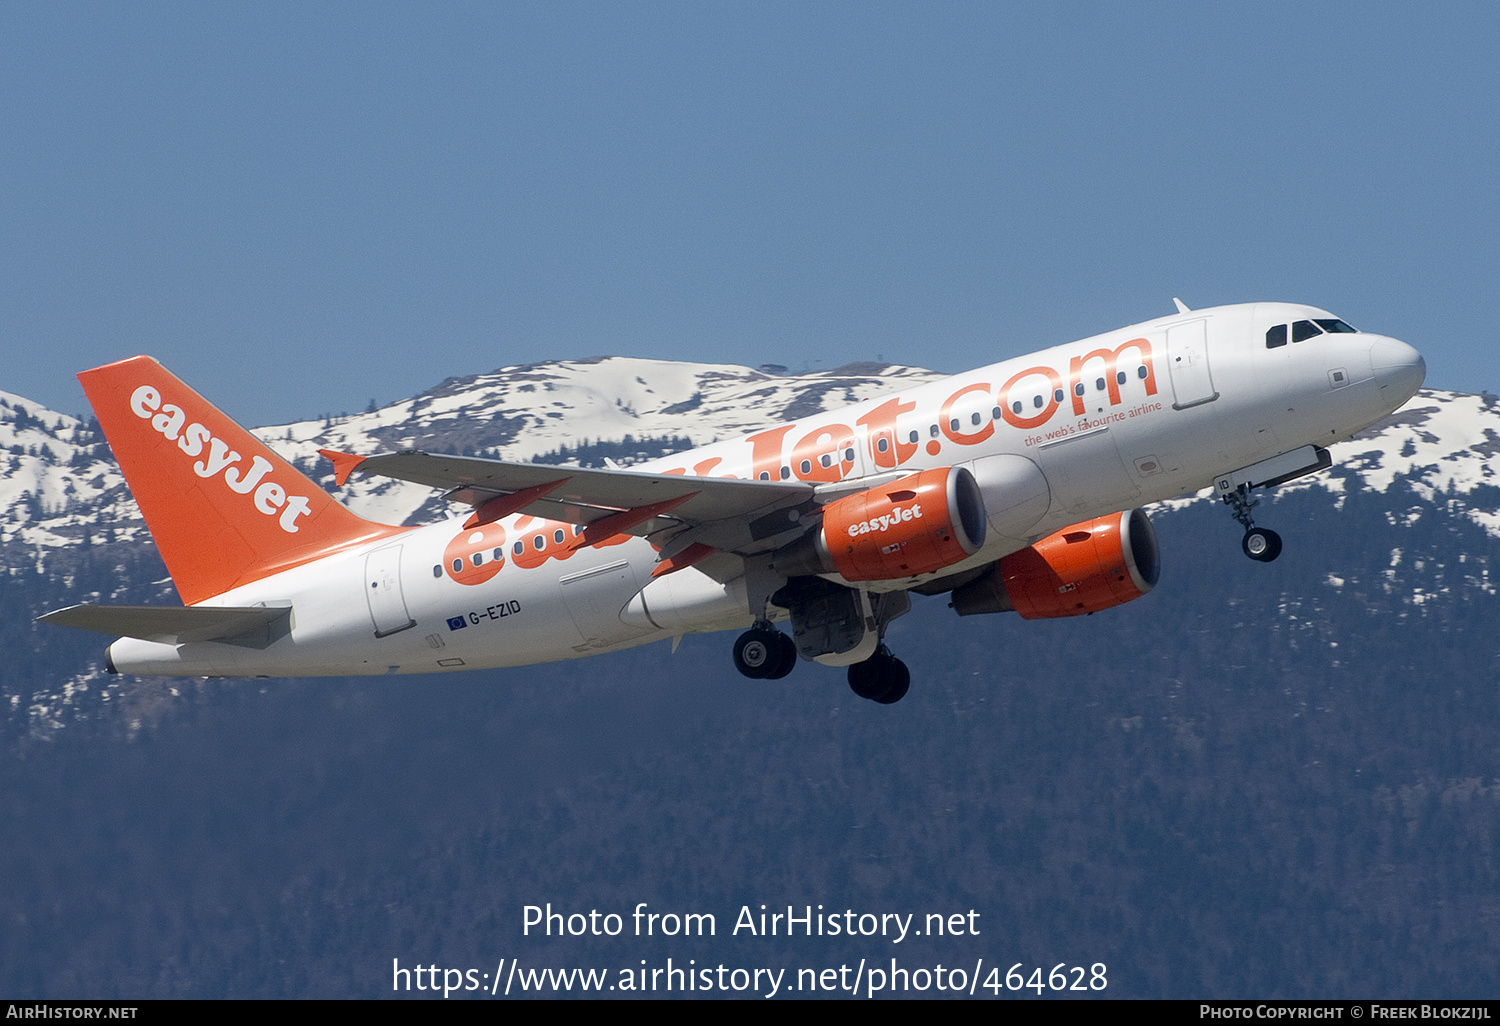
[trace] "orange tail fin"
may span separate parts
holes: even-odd
[[[79,378],[184,603],[190,605],[348,546],[407,530],[364,520],[342,506],[305,476],[153,360],[137,357],[80,373]]]

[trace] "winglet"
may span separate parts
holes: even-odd
[[[1183,314],[1191,312],[1190,308],[1177,297],[1173,297],[1173,301],[1179,314]]]
[[[318,449],[318,453],[334,463],[336,485],[340,487],[344,486],[351,474],[367,457],[330,449]]]

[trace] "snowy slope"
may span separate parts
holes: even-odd
[[[504,368],[484,375],[448,380],[416,396],[367,413],[253,429],[269,445],[332,491],[332,467],[316,452],[321,447],[366,454],[409,447],[526,460],[587,441],[680,437],[699,444],[752,431],[768,423],[806,416],[942,377],[922,369],[871,363],[797,375],[772,375],[742,367],[604,357]],[[11,453],[0,487],[0,542],[19,542],[42,549],[78,543],[86,529],[121,541],[138,538],[142,527],[137,509],[101,437],[90,426],[15,396],[0,392],[0,448]],[[446,510],[430,489],[402,482],[358,479],[336,494],[360,515],[390,523],[422,522],[443,516]]]
[[[860,364],[804,375],[774,376],[742,367],[607,357],[506,368],[474,377],[449,380],[417,396],[375,411],[330,422],[310,421],[261,429],[256,433],[313,476],[331,479],[328,464],[315,454],[320,447],[363,454],[409,447],[526,461],[585,441],[685,437],[696,445],[748,433],[773,422],[795,419],[942,377],[926,370],[881,364]],[[394,523],[411,521],[434,498],[431,489],[401,482],[355,479],[340,497],[363,516]],[[428,505],[420,519],[430,519],[437,507]]]
[[[79,541],[84,527],[92,521],[119,521],[122,533],[117,536],[129,540],[140,527],[138,514],[124,489],[124,481],[97,432],[74,417],[51,411],[12,393],[0,392],[0,541],[18,541],[41,549]]]
[[[331,467],[315,451],[328,447],[363,454],[410,447],[529,461],[565,447],[604,440],[688,438],[694,445],[748,433],[769,423],[794,419],[940,378],[929,370],[880,364],[860,364],[809,374],[775,376],[743,367],[604,357],[518,366],[442,383],[424,393],[363,414],[259,428],[256,433],[311,476],[332,489]],[[0,392],[0,540],[40,549],[79,543],[87,529],[96,538],[130,540],[142,537],[138,513],[105,444],[91,425]],[[1497,483],[1491,462],[1500,446],[1500,409],[1495,396],[1424,390],[1384,423],[1333,449],[1335,470],[1287,486],[1341,491],[1352,486],[1386,492],[1398,478],[1410,481],[1425,498],[1451,493],[1473,520],[1500,537],[1500,508],[1475,489]],[[391,523],[430,521],[448,512],[430,489],[401,482],[357,479],[337,494],[361,515]]]
[[[1399,479],[1406,482],[1421,499],[1431,502],[1446,496],[1451,507],[1485,529],[1491,536],[1500,537],[1500,496],[1488,490],[1500,484],[1493,462],[1500,449],[1500,399],[1491,394],[1475,394],[1423,389],[1395,414],[1345,443],[1333,446],[1334,467],[1327,473],[1315,475],[1284,487],[1291,488],[1324,488],[1337,493],[1351,486],[1386,494]]]

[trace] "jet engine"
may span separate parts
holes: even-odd
[[[961,467],[932,468],[824,505],[821,525],[775,554],[771,564],[776,573],[789,578],[838,572],[847,581],[893,580],[932,572],[959,562],[976,552],[984,542],[988,522],[982,495],[971,472]]]
[[[1015,610],[1024,619],[1065,617],[1088,614],[1128,602],[1152,590],[1160,576],[1159,547],[1149,518],[1140,508],[1101,517],[1063,529],[1030,546],[1003,557],[988,572],[952,591],[952,606],[960,616]]]

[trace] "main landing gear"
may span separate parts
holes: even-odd
[[[745,676],[756,679],[779,679],[788,675],[796,664],[798,653],[794,640],[764,620],[738,638],[734,646],[733,657],[736,668]],[[863,661],[849,665],[847,672],[849,685],[857,696],[883,704],[895,703],[905,696],[910,686],[910,671],[882,642],[871,657]]]
[[[1238,488],[1223,495],[1224,502],[1230,506],[1234,517],[1246,530],[1241,546],[1244,554],[1251,559],[1263,562],[1271,562],[1278,557],[1282,549],[1282,540],[1276,532],[1255,526],[1250,510],[1259,504],[1258,500],[1250,500],[1249,495],[1249,486],[1242,484]]]
[[[768,621],[762,620],[738,638],[734,646],[733,657],[736,668],[747,677],[758,679],[779,679],[788,675],[795,666],[798,656],[797,648],[792,638],[777,629]]]
[[[763,609],[772,602],[787,612],[793,630],[790,636],[777,629],[763,610],[756,616],[752,628],[739,636],[732,649],[735,666],[744,676],[756,679],[777,679],[787,676],[801,657],[827,666],[846,666],[850,686],[858,696],[888,705],[901,699],[910,687],[910,671],[882,643],[887,625],[910,610],[910,598],[902,591],[874,595],[813,577],[793,577],[772,590],[763,583],[757,589],[755,579],[748,582],[752,609]]]
[[[847,672],[849,685],[857,696],[883,704],[892,704],[904,697],[910,686],[910,673],[905,664],[882,643],[870,658],[862,662],[850,665]]]

